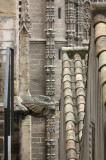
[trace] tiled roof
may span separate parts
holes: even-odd
[[[85,98],[86,92],[85,88],[86,80],[86,72],[87,68],[86,61],[86,57],[85,55],[85,59],[82,59],[80,55],[81,54],[74,54],[73,58],[69,55],[72,53],[68,53],[68,55],[67,52],[63,54],[63,85],[64,91],[63,89],[64,95],[64,104],[65,114],[66,132],[66,151],[67,159],[70,160],[74,160],[79,159],[80,149],[80,144],[82,137],[82,132],[84,124],[85,106]],[[75,52],[78,53],[78,51]],[[72,58],[69,58],[70,57]]]

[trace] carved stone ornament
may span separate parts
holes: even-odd
[[[22,0],[20,1],[19,10],[19,18],[20,16],[19,21],[19,28],[20,28],[19,32],[21,32],[23,30],[27,33],[28,33],[29,36],[31,36],[30,30],[31,26],[31,20],[29,15],[28,4],[28,0]]]
[[[65,0],[65,14],[66,28],[66,32],[67,46],[71,47],[75,46],[79,46],[88,45],[89,41],[89,30],[91,22],[90,7],[90,3],[93,2],[103,2],[103,0]]]
[[[54,80],[55,68],[54,64],[55,58],[55,41],[54,43],[55,32],[54,27],[55,17],[54,10],[55,12],[54,7],[54,0],[47,0],[46,13],[46,20],[47,28],[45,29],[46,37],[46,64],[45,68],[46,74],[46,95],[51,96],[51,97],[55,95],[55,78]]]
[[[55,160],[55,117],[51,117],[53,118],[47,118],[46,123],[46,139],[45,142],[46,140],[47,150],[47,160]]]

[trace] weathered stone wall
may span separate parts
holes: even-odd
[[[30,92],[32,95],[39,94],[44,95],[45,93],[45,68],[44,70],[45,62],[45,43],[41,42],[38,43],[34,42],[30,42],[30,61],[29,68],[30,72],[29,70],[30,78]]]
[[[30,71],[30,92],[32,95],[39,94],[45,94],[45,68],[44,70],[45,62],[45,31],[44,33],[46,23],[45,20],[45,14],[46,0],[30,0],[29,3],[29,10],[32,24],[31,31],[30,48],[30,65],[29,63]]]
[[[22,118],[21,124],[20,135],[21,149],[20,147],[21,159],[23,160],[27,160],[25,159],[30,160],[31,160],[31,116],[25,116],[23,120]]]
[[[54,1],[55,13],[55,29],[56,33],[55,34],[55,41],[60,41],[61,42],[67,40],[65,38],[66,34],[65,19],[65,1],[61,0],[57,0],[59,1]],[[60,19],[58,16],[58,11],[59,13],[58,9],[60,8],[61,9],[60,14]]]
[[[30,48],[30,91],[32,95],[37,94],[45,94],[45,84],[46,86],[45,79],[46,77],[45,70],[44,66],[46,65],[46,48],[45,50],[46,44],[46,36],[45,32],[46,28],[46,0],[43,1],[31,0],[29,2],[29,11],[31,19],[32,25],[31,31]],[[66,41],[65,38],[66,33],[65,24],[65,11],[64,13],[65,7],[65,2],[60,0],[54,2],[55,12],[55,44],[56,42],[55,49],[55,58],[56,56],[55,63],[56,69],[55,76],[56,82],[55,86],[56,90],[55,92],[56,94],[55,98],[56,100],[60,100],[60,96],[61,80],[61,59],[59,59],[59,50],[64,46],[65,46]],[[58,15],[58,9],[61,8],[61,17],[59,20]]]
[[[31,33],[32,35],[30,41],[30,68],[30,93],[33,95],[37,94],[41,94],[45,95],[46,87],[46,75],[44,66],[46,65],[46,36],[45,29],[47,28],[46,23],[46,5],[47,1],[45,0],[44,1],[30,0],[29,3],[29,10],[31,18],[32,26]],[[65,34],[66,36],[65,19],[65,2],[60,0],[56,1],[54,1],[55,13],[55,20],[54,24],[55,32],[55,63],[54,65],[56,66],[55,73],[55,81],[56,79],[55,86],[55,100],[58,101],[60,100],[61,85],[61,81],[62,61],[62,53],[61,49],[66,43]],[[59,158],[59,147],[58,149],[59,143],[59,115],[59,105],[56,106],[55,125],[55,152],[56,154],[55,159],[58,160]],[[40,139],[42,138],[40,137],[36,137],[35,135],[34,139],[38,142],[33,141],[32,148],[32,160],[33,158],[37,159],[41,159],[40,156],[42,155],[40,151],[41,143]],[[38,126],[40,122],[40,119],[37,119],[33,117],[32,120],[32,135],[34,135],[33,132],[33,128]],[[58,9],[61,8],[61,17],[59,20],[58,15]],[[34,134],[37,134],[37,129],[36,127],[36,133]],[[42,122],[43,127],[45,127],[45,126]],[[33,149],[33,146],[35,146],[35,149]],[[46,142],[42,142],[44,143],[43,146]],[[40,129],[43,129],[40,127],[39,125]],[[45,130],[44,133],[42,134],[45,134]],[[33,153],[35,152],[36,154]]]
[[[0,77],[1,87],[1,93],[3,92],[4,80],[4,72],[6,57],[6,49],[7,47],[11,47],[16,48],[16,36],[17,38],[16,33],[16,0],[1,0],[0,3],[0,61],[1,65],[2,73],[0,73]]]
[[[32,116],[31,118],[32,120],[31,119],[32,125],[32,129],[31,127],[32,131],[32,160],[46,160],[46,148],[45,139],[46,137],[45,128],[46,130],[45,125],[45,118],[37,118]]]
[[[62,53],[61,49],[64,45],[65,46],[66,41],[65,37],[66,33],[65,22],[65,1],[58,0],[57,2],[56,0],[54,4],[55,8],[55,32],[56,30],[55,35],[55,47],[56,51],[55,49],[56,54],[55,55],[56,57],[55,62],[56,70],[55,74],[56,84],[55,82],[56,88],[56,93],[55,98],[56,100],[60,100],[61,84],[61,78],[62,64],[62,60],[61,62],[62,57]],[[60,14],[60,19],[58,16],[59,12],[59,8],[61,9]],[[61,52],[60,55],[60,60],[59,57],[59,52]]]
[[[39,1],[37,0],[29,0],[29,11],[31,18],[32,25],[31,34],[31,39],[36,40],[40,40],[45,39],[45,33],[44,31],[46,27],[45,17],[46,13],[45,9],[46,7],[46,0],[42,0],[44,1],[40,0]]]
[[[62,42],[56,42],[55,49],[55,54],[56,52],[55,57],[56,57],[55,62],[56,69],[55,70],[55,81],[56,79],[55,86],[55,91],[56,89],[55,94],[56,92],[55,96],[55,98],[58,102],[59,101],[61,97],[60,98],[61,88],[61,79],[62,65],[62,49],[61,48],[66,45],[65,44],[64,42],[60,43]],[[59,53],[60,51],[61,59],[59,59],[59,58]]]
[[[4,63],[5,59],[5,51],[7,46],[13,47],[14,46],[15,36],[15,31],[16,33],[15,28],[16,12],[16,4],[15,0],[11,1],[13,0],[1,0],[0,3],[0,61],[3,61]]]

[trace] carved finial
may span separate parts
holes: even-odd
[[[29,15],[28,4],[28,0],[21,0],[20,3],[21,1],[20,6],[20,10],[19,8],[20,14],[19,23],[20,31],[18,32],[21,32],[23,30],[27,32],[30,37],[31,35],[30,31],[31,25],[31,20]]]

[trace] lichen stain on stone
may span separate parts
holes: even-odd
[[[0,16],[16,16],[16,14],[12,12],[6,12],[0,11]]]

